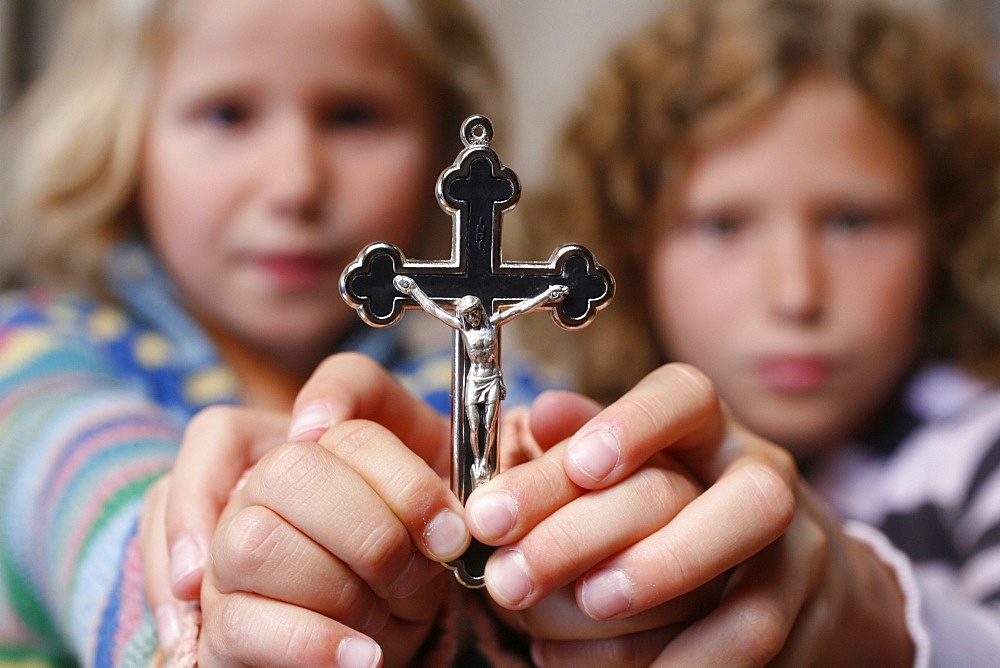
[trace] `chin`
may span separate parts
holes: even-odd
[[[278,356],[296,355],[306,351],[324,351],[326,355],[334,352],[333,346],[337,338],[337,333],[346,330],[346,324],[342,322],[331,323],[328,315],[322,319],[310,318],[296,318],[291,316],[286,318],[269,318],[265,321],[259,321],[252,331],[251,340],[260,348],[278,353]]]
[[[785,448],[799,460],[808,459],[842,443],[850,432],[844,428],[841,420],[836,419],[826,411],[811,410],[806,407],[784,406],[764,413],[740,418],[745,425],[759,435]]]

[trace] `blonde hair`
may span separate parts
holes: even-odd
[[[134,205],[138,179],[141,146],[157,67],[183,15],[199,0],[75,0],[68,4],[46,68],[18,103],[0,122],[0,151],[4,165],[0,173],[0,286],[38,283],[102,291],[103,271],[112,244],[140,230],[140,216]],[[501,116],[502,86],[498,69],[472,14],[460,0],[375,0],[438,84],[428,95],[435,95],[440,107],[441,167],[447,166],[460,146],[460,121],[475,112]],[[427,174],[429,201],[440,216],[432,197],[435,174]]]
[[[997,173],[1000,150],[997,98],[983,53],[968,36],[931,19],[887,3],[813,0],[690,0],[672,8],[614,55],[567,126],[547,196],[533,203],[531,243],[544,247],[572,240],[590,244],[618,281],[615,301],[589,329],[578,333],[580,380],[584,391],[606,402],[618,397],[654,366],[667,361],[649,316],[649,250],[657,221],[651,213],[655,200],[676,195],[691,154],[759,119],[804,73],[826,72],[850,82],[902,128],[921,154],[928,185],[927,202],[938,229],[935,288],[928,307],[925,358],[958,360],[983,373],[1000,375],[1000,226]]]

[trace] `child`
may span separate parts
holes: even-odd
[[[204,406],[239,403],[257,409],[289,409],[296,392],[320,360],[337,349],[362,350],[403,375],[426,397],[447,397],[448,341],[439,357],[418,355],[398,329],[374,331],[362,325],[337,297],[340,270],[369,242],[382,239],[430,256],[447,247],[449,222],[433,199],[435,177],[457,152],[460,122],[474,110],[496,115],[487,97],[497,91],[494,67],[467,10],[456,2],[278,1],[96,0],[72,4],[47,70],[3,126],[0,269],[8,286],[31,286],[4,295],[0,315],[0,658],[136,665],[153,661],[157,638],[143,601],[135,533],[146,487],[170,467],[186,423]],[[432,505],[444,526],[462,526],[457,501],[437,478]],[[428,537],[419,547],[439,559],[457,557],[467,538],[462,528],[436,543]],[[177,552],[180,579],[205,558],[206,546],[187,540]],[[421,234],[430,215],[445,225],[439,234]],[[440,587],[426,601],[432,610],[441,601]],[[438,248],[422,243],[425,237],[442,241]]]
[[[809,0],[691,0],[680,3],[617,53],[570,124],[556,165],[549,211],[560,229],[533,220],[542,247],[570,239],[590,245],[617,275],[616,305],[577,338],[582,389],[603,401],[620,396],[655,366],[667,361],[688,362],[705,372],[736,419],[752,431],[790,450],[807,482],[788,478],[797,499],[794,518],[780,538],[735,569],[719,608],[676,636],[645,645],[646,658],[719,666],[720,646],[746,644],[745,661],[846,664],[853,650],[884,650],[883,662],[943,665],[991,665],[1000,651],[1000,474],[1000,395],[995,388],[1000,337],[998,182],[1000,135],[996,92],[984,57],[968,34],[891,3]],[[657,575],[638,555],[617,559],[584,578],[576,593],[599,618],[631,613],[676,593],[679,573],[687,576],[685,591],[721,571],[702,562],[725,529],[736,538],[766,509],[729,486],[729,512],[708,514],[698,529],[677,529],[674,543],[661,538]],[[609,413],[585,426],[566,448],[566,474],[590,489],[614,480],[627,452],[615,439],[631,424]],[[653,387],[669,365],[632,389],[631,414],[647,421],[677,392]],[[556,643],[543,643],[535,651],[549,663],[572,656]],[[718,483],[689,508],[725,507]],[[861,539],[871,545],[896,576],[892,587]],[[910,642],[900,644],[890,624],[905,619]],[[814,489],[847,523],[829,522]],[[587,603],[587,582],[604,585],[602,596]],[[740,626],[739,605],[758,625]]]

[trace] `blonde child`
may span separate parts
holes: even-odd
[[[896,3],[810,0],[691,0],[678,3],[616,53],[567,127],[547,208],[554,227],[533,219],[531,229],[542,246],[571,238],[589,244],[617,275],[616,306],[578,338],[584,349],[577,355],[583,392],[607,402],[627,391],[626,399],[583,427],[569,442],[563,463],[568,476],[589,489],[615,482],[639,452],[622,444],[652,433],[645,451],[665,447],[687,461],[708,490],[677,517],[701,517],[700,527],[676,521],[646,547],[610,560],[578,583],[580,604],[597,618],[620,617],[699,585],[734,565],[718,608],[673,637],[635,639],[644,660],[709,665],[779,662],[796,665],[861,663],[964,665],[991,665],[1000,651],[1000,395],[995,388],[1000,337],[998,166],[1000,155],[998,101],[987,55],[969,33]],[[648,430],[677,398],[679,386],[662,382],[671,364],[640,381],[652,368],[669,361],[690,363],[705,373],[739,424],[794,454],[802,479],[788,474],[770,446],[745,433],[725,446],[756,458],[759,488],[784,487],[794,499],[790,524],[767,548],[727,563],[725,531],[737,542],[774,508],[759,504],[752,487],[725,485],[667,431]],[[535,646],[547,665],[579,656],[556,641]],[[521,575],[511,568],[486,574],[496,582]],[[534,512],[514,490],[518,515]],[[507,606],[533,605],[535,593]],[[828,505],[844,520],[832,522]],[[561,422],[537,413],[535,421]]]
[[[72,4],[45,72],[3,124],[0,268],[7,288],[0,313],[0,661],[39,658],[99,665],[151,663],[158,642],[144,600],[136,533],[146,487],[170,468],[187,422],[203,407],[226,403],[287,412],[298,389],[321,360],[335,350],[362,350],[409,379],[427,398],[447,398],[449,357],[415,353],[406,333],[367,330],[337,297],[340,271],[369,241],[385,239],[426,254],[447,248],[448,224],[432,197],[435,177],[455,154],[461,120],[474,111],[498,115],[489,97],[498,90],[494,66],[468,11],[456,2],[168,0],[90,0]],[[413,551],[439,559],[457,556],[467,540],[456,500],[436,475],[422,507],[441,532],[421,528]],[[174,565],[179,582],[206,559],[207,545],[183,539]],[[398,645],[402,656],[412,655],[427,629],[412,630],[414,647]],[[177,628],[175,608],[157,610],[166,628]],[[432,612],[442,599],[439,587],[424,599]],[[444,228],[425,235],[431,212]],[[425,455],[440,466],[448,458],[430,451]],[[355,651],[377,651],[363,638]]]

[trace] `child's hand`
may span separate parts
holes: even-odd
[[[623,398],[605,410],[567,392],[542,396],[532,409],[531,434],[547,453],[531,464],[503,474],[470,497],[466,513],[478,539],[505,545],[487,566],[487,584],[493,597],[507,608],[523,611],[520,625],[535,637],[534,653],[547,665],[576,664],[583,657],[608,663],[664,661],[698,665],[759,665],[775,658],[797,664],[856,660],[855,651],[882,651],[890,663],[906,663],[912,651],[902,620],[902,602],[892,574],[867,548],[845,537],[838,522],[799,480],[788,453],[738,427],[721,408],[709,381],[690,367],[672,364],[652,373]],[[613,518],[594,514],[586,534],[573,535],[561,520],[584,516],[577,507],[601,489],[609,493],[624,486],[624,493],[640,492],[630,507],[615,506]],[[609,526],[620,536],[624,527],[632,527],[632,543],[578,574],[579,545],[592,545],[592,533],[607,532]],[[576,607],[593,620],[613,620],[603,631],[574,617],[569,593],[543,598],[574,578]],[[662,492],[637,483],[652,467],[671,472]],[[679,483],[678,461],[707,490],[693,498]],[[660,515],[660,527],[650,531],[649,515],[678,503],[676,516]],[[490,492],[500,492],[503,503],[483,503]],[[555,469],[547,459],[557,452],[563,469]],[[669,452],[674,465],[662,464],[663,452]],[[874,628],[882,642],[869,643]]]
[[[242,474],[268,451],[287,438],[289,420],[287,415],[233,407],[218,407],[202,411],[189,423],[172,472],[153,485],[146,494],[140,528],[140,543],[147,600],[156,618],[161,649],[169,656],[192,653],[197,631],[194,618],[210,543],[221,512]]]
[[[527,463],[509,469],[473,492],[466,505],[467,520],[474,535],[487,544],[504,545],[489,561],[486,571],[486,585],[494,601],[519,615],[499,614],[535,638],[565,641],[595,639],[590,645],[619,643],[608,639],[659,629],[654,638],[668,640],[662,628],[684,624],[705,614],[719,599],[723,583],[721,576],[708,586],[683,597],[683,590],[640,607],[607,611],[606,606],[621,606],[604,584],[610,579],[592,576],[603,572],[601,565],[614,556],[642,554],[655,560],[663,527],[703,493],[703,484],[674,457],[664,454],[646,453],[615,473],[615,484],[589,489],[574,482],[566,473],[567,440],[601,409],[595,404],[569,392],[544,394],[532,407],[530,425],[505,424],[503,461],[513,461],[511,439],[517,442]],[[669,424],[672,439],[697,430],[711,404],[718,410],[714,395],[705,397],[692,390],[685,395],[675,388],[675,413],[662,421]],[[610,418],[621,402],[601,414]],[[651,566],[658,577],[662,568]]]
[[[406,663],[422,645],[437,616],[451,577],[437,562],[458,558],[470,542],[459,503],[441,477],[389,430],[371,421],[351,420],[331,428],[316,442],[299,442],[283,445],[264,456],[227,507],[214,537],[202,595],[203,636],[200,645],[201,659],[211,665],[221,659],[268,666],[281,662],[299,665],[372,665],[380,650],[362,633],[381,642],[388,664]]]
[[[234,408],[213,408],[198,415],[189,425],[172,475],[151,488],[144,511],[141,541],[148,599],[157,617],[162,646],[169,652],[178,639],[183,608],[177,599],[193,601],[198,597],[210,543],[221,511],[241,475],[266,453],[287,440],[317,441],[329,428],[351,418],[369,418],[394,431],[416,450],[418,456],[433,462],[437,473],[443,475],[450,459],[447,422],[403,390],[377,364],[359,355],[344,354],[331,357],[313,376],[297,397],[290,426],[288,417],[257,410]]]

